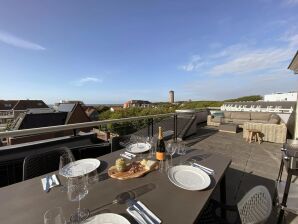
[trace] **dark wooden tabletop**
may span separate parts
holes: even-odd
[[[162,220],[163,223],[193,223],[197,218],[213,192],[223,177],[230,164],[231,160],[227,158],[198,149],[189,149],[186,155],[174,158],[174,163],[182,162],[192,157],[197,156],[201,164],[206,166],[215,170],[215,175],[211,179],[211,184],[207,189],[200,191],[189,191],[178,188],[169,181],[166,174],[154,171],[143,177],[124,181],[113,179],[108,177],[107,172],[108,167],[114,164],[115,160],[122,151],[114,152],[98,158],[102,162],[99,171],[99,181],[90,185],[88,194],[81,202],[81,208],[87,208],[91,211],[91,215],[107,212],[118,213],[133,221],[126,211],[127,205],[123,204],[112,204],[112,201],[118,196],[129,195],[141,201]],[[5,187],[0,189],[0,197],[1,201],[0,208],[0,222],[7,224],[17,224],[22,223],[39,224],[43,223],[43,216],[46,210],[58,206],[62,207],[66,217],[69,217],[78,206],[78,202],[69,202],[66,192],[61,191],[61,187],[52,188],[49,193],[45,193],[42,188],[40,176],[26,181]],[[59,177],[62,183],[66,182],[63,178]]]

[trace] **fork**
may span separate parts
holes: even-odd
[[[127,202],[128,206],[133,208],[136,212],[138,212],[146,223],[153,224],[155,223],[146,215],[148,214],[144,214],[146,213],[142,211],[134,204],[137,202],[132,201],[134,200],[129,199],[125,202]]]

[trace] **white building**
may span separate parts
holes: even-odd
[[[276,93],[265,95],[264,96],[264,101],[296,101],[297,99],[297,92],[291,92],[287,93]]]

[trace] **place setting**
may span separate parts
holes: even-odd
[[[210,168],[206,167],[202,165],[195,159],[189,159],[181,163],[179,156],[185,156],[187,148],[185,144],[181,144],[181,142],[169,141],[166,146],[166,151],[171,157],[170,165],[167,170],[167,176],[171,183],[178,187],[186,190],[195,191],[203,190],[209,187],[211,183],[211,177],[216,173]],[[176,152],[179,157],[177,159],[179,160],[178,164],[174,166],[172,157]]]

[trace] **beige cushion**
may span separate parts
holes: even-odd
[[[228,118],[224,118],[223,121],[225,123],[233,122],[233,119]]]
[[[222,119],[222,117],[215,117],[211,120],[214,122],[216,122],[220,123]]]
[[[234,119],[246,120],[250,120],[250,112],[232,112],[231,114],[231,118]]]
[[[233,123],[236,124],[245,124],[243,123],[248,121],[247,120],[237,119],[233,119]]]
[[[272,114],[268,122],[268,123],[273,124],[279,124],[280,122],[280,117],[276,114]]]
[[[251,120],[248,122],[255,123],[268,123],[268,121],[264,120]]]
[[[229,118],[227,119],[231,118],[231,112],[224,111],[224,118]]]
[[[269,120],[271,115],[272,115],[272,113],[266,112],[251,112],[251,120],[260,120],[267,121]]]

